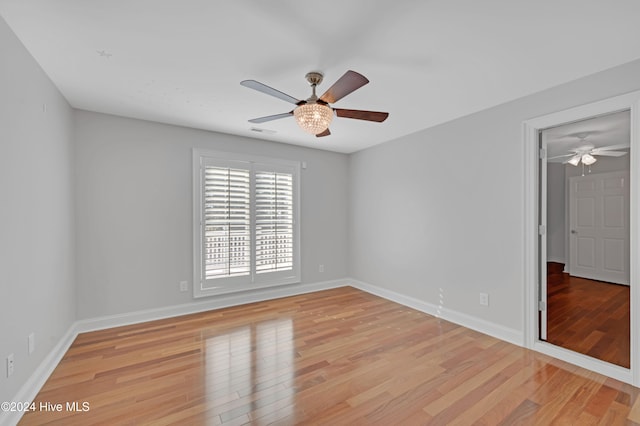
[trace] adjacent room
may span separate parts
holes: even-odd
[[[358,0],[349,2],[156,0],[152,1],[0,0],[0,385],[0,424],[213,424],[640,424],[640,297],[635,287],[640,279],[640,188],[635,186],[640,168],[640,5],[633,1],[400,1],[378,4]],[[587,224],[602,223],[595,237]]]
[[[546,240],[547,292],[547,309],[541,318],[544,323],[540,328],[544,339],[558,345],[626,368],[630,368],[630,288],[629,227],[630,111],[621,111],[544,130],[541,137],[548,153],[545,166],[547,170],[546,203],[548,232],[541,236]]]

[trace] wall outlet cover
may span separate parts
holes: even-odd
[[[485,306],[489,306],[489,295],[486,293],[480,293],[480,305]]]

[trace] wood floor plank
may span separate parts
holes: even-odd
[[[90,409],[86,412],[37,410],[24,415],[20,425],[85,425],[89,424],[122,425],[288,425],[292,424],[319,425],[395,425],[598,424],[616,425],[640,423],[639,389],[439,319],[355,289],[348,287],[93,332],[79,335],[36,398],[35,403],[88,402]],[[604,340],[598,336],[589,345],[602,348]]]
[[[530,425],[541,424],[536,421],[536,416],[538,411],[540,407],[539,405],[527,399],[525,400],[519,405],[502,421],[497,424],[506,426],[515,425]]]
[[[640,423],[640,399],[637,399],[633,405],[628,416],[629,420],[638,423]]]
[[[564,265],[550,262],[548,266],[547,284],[548,300],[548,323],[547,342],[627,368],[630,366],[630,287],[577,277],[562,272]]]
[[[504,379],[503,383],[490,392],[487,393],[481,398],[468,407],[454,420],[449,423],[452,426],[456,425],[463,426],[472,424],[479,419],[485,417],[490,412],[498,414],[492,420],[492,424],[497,423],[500,415],[499,413],[505,405],[514,408],[518,405],[512,405],[513,401],[509,401],[509,397],[522,387],[529,378],[533,372],[534,367],[530,365],[524,365],[521,359],[517,359],[513,364],[515,372],[508,372],[509,367],[500,373]],[[518,403],[523,402],[517,398]]]

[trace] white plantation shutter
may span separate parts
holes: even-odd
[[[251,270],[251,233],[250,210],[250,170],[214,167],[205,167],[204,174],[204,258],[205,279],[211,279],[236,276],[249,275]]]
[[[196,297],[241,291],[276,285],[300,282],[299,252],[298,183],[299,163],[246,156],[239,158],[234,155],[194,149],[194,291]]]
[[[273,271],[291,270],[293,266],[293,229],[294,225],[293,210],[293,176],[287,173],[265,172],[257,172],[255,176],[256,186],[256,270],[257,274]]]

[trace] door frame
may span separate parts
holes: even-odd
[[[630,384],[640,388],[640,340],[636,336],[640,331],[640,268],[640,185],[633,184],[640,181],[640,90],[630,93],[530,119],[523,122],[524,161],[524,244],[524,278],[523,301],[524,346],[531,349]],[[539,256],[539,237],[540,211],[539,190],[540,174],[539,131],[545,129],[616,112],[630,110],[630,297],[630,368],[628,369],[550,344],[539,339],[538,309],[539,291],[538,286],[541,276],[541,270]]]
[[[548,323],[548,312],[547,308],[548,290],[546,277],[548,273],[547,258],[548,258],[547,249],[547,203],[548,199],[547,162],[547,145],[546,136],[543,132],[538,132],[538,147],[540,149],[537,162],[538,166],[538,205],[536,209],[538,213],[538,268],[537,291],[539,327],[537,335],[538,339],[542,341],[547,341]]]

